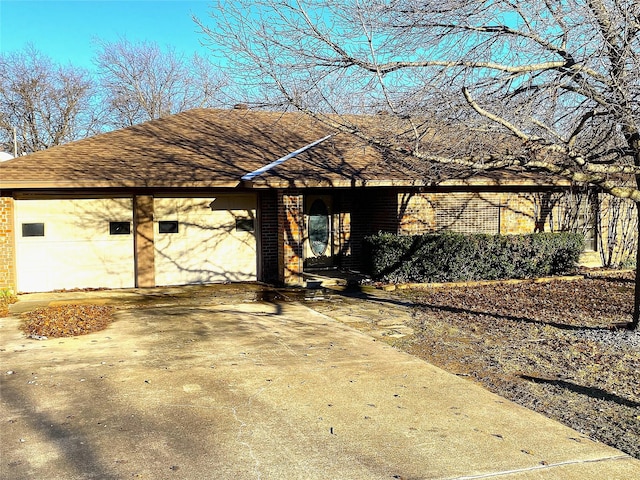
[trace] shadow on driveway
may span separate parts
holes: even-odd
[[[118,305],[116,321],[105,330],[80,337],[42,340],[25,339],[19,330],[19,317],[0,318],[1,442],[0,477],[15,479],[155,478],[290,479],[421,479],[500,475],[509,472],[547,472],[549,478],[618,478],[639,478],[640,463],[618,451],[592,441],[574,431],[490,393],[468,381],[449,374],[296,302],[258,302],[256,286],[230,286],[227,290],[201,287],[158,289],[151,291],[96,292],[24,297],[22,308],[30,302],[98,301]]]

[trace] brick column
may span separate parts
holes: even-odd
[[[153,220],[154,210],[154,200],[153,196],[144,195],[134,196],[134,232],[135,236],[134,240],[135,250],[135,283],[136,287],[155,287],[155,261],[154,238],[154,224]]]
[[[304,199],[302,194],[296,191],[278,192],[278,259],[279,281],[287,285],[299,285],[303,283],[303,276],[304,220]]]
[[[278,197],[275,191],[268,191],[259,193],[258,210],[259,220],[258,222],[260,235],[259,250],[258,254],[259,262],[259,280],[268,283],[274,283],[279,281],[279,244],[278,201]]]
[[[15,257],[16,253],[15,242],[14,207],[14,199],[10,197],[0,197],[0,289],[8,288],[15,292],[17,288],[16,268]]]
[[[354,208],[353,196],[354,192],[352,191],[334,197],[333,206],[334,243],[335,245],[334,249],[339,267],[351,269],[360,267],[354,261],[352,246],[351,226],[352,222],[351,216]]]

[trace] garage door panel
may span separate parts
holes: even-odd
[[[29,261],[20,261],[19,291],[46,291],[62,289],[87,288],[123,288],[132,287],[134,281],[133,272],[131,267],[133,260],[131,255],[114,255],[114,245],[106,242],[98,242],[90,247],[81,242],[64,242],[57,244],[47,244],[46,250],[39,245],[33,244],[23,247],[20,253],[21,260],[28,257]],[[74,251],[70,256],[70,249]]]
[[[194,236],[182,240],[178,239],[156,240],[156,284],[161,285],[167,285],[193,283],[203,283],[221,281],[254,281],[256,273],[255,238],[240,239],[224,230],[219,232],[209,231],[207,239],[196,241]]]
[[[156,260],[156,284],[161,285],[169,285],[226,281],[255,281],[257,276],[257,261],[255,232],[237,231],[237,219],[255,218],[256,196],[243,195],[241,196],[222,196],[207,198],[181,199],[171,198],[156,198],[154,210],[157,222],[155,236]],[[160,222],[178,221],[178,231],[174,233],[160,233]]]
[[[134,286],[133,234],[111,235],[109,225],[112,220],[132,224],[132,199],[82,199],[68,200],[53,199],[49,200],[20,200],[16,202],[16,218],[17,232],[16,251],[18,271],[18,291],[43,291],[78,288],[121,288]],[[44,236],[22,237],[22,227],[23,223],[44,223]]]
[[[134,236],[133,227],[133,203],[130,199],[49,199],[16,201],[18,289],[23,292],[92,287],[123,288],[135,286]],[[169,285],[225,281],[253,281],[257,279],[257,253],[254,223],[257,202],[255,195],[222,195],[208,198],[155,198],[154,233],[156,285]],[[20,228],[23,223],[44,224],[44,236],[22,237]],[[177,222],[178,228],[176,233],[159,233],[159,221]],[[110,231],[109,222],[122,222],[125,234],[115,235],[116,229]],[[168,225],[163,231],[172,231],[172,225]]]

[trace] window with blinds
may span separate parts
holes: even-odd
[[[449,231],[467,234],[483,233],[488,234],[498,234],[500,225],[500,205],[474,194],[450,194],[438,198],[434,202],[437,231]]]

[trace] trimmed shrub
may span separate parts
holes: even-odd
[[[9,314],[9,305],[16,303],[18,299],[11,289],[5,288],[0,290],[0,318],[7,317]]]
[[[393,283],[414,282],[444,282],[538,277],[567,274],[573,271],[584,248],[584,238],[582,234],[570,233],[539,233],[509,236],[480,234],[468,235],[450,232],[439,234],[428,234],[412,236],[402,236],[386,233],[381,233],[364,238],[365,257],[369,263],[364,267],[374,279]]]

